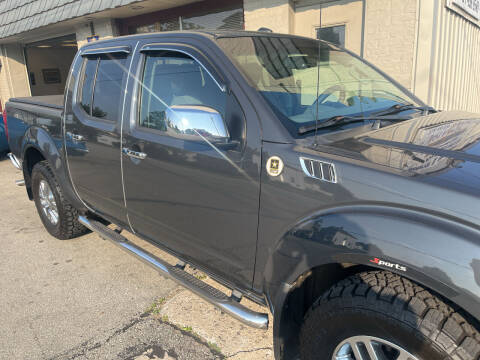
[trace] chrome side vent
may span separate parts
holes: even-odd
[[[302,169],[307,176],[313,178],[323,181],[333,183],[337,183],[337,177],[335,167],[333,163],[329,163],[317,160],[310,159],[302,157],[300,157],[300,162]]]

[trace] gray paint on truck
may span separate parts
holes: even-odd
[[[106,219],[128,228],[129,203],[136,204],[133,230],[233,287],[249,294],[257,301],[265,297],[274,314],[274,330],[277,357],[282,340],[290,326],[281,319],[287,297],[296,281],[313,269],[332,264],[355,264],[389,270],[421,283],[459,306],[480,321],[480,203],[479,198],[480,120],[477,115],[454,112],[445,112],[417,118],[374,131],[369,131],[313,146],[310,137],[296,138],[290,136],[266,102],[248,83],[215,42],[215,33],[180,33],[140,35],[90,44],[79,51],[109,46],[127,46],[136,50],[128,55],[132,62],[130,80],[121,101],[123,117],[109,127],[100,128],[78,117],[71,99],[76,90],[81,59],[78,55],[71,71],[72,84],[66,91],[66,113],[37,104],[27,104],[12,100],[6,105],[12,152],[22,160],[29,148],[37,149],[51,163],[70,200],[83,211],[87,210],[71,185],[80,181],[79,173],[83,172],[83,193],[92,192],[88,205]],[[164,43],[193,49],[227,86],[229,94],[237,100],[246,123],[243,148],[221,150],[238,168],[232,166],[210,150],[165,142],[152,133],[140,135],[135,124],[142,56],[139,50],[149,43]],[[331,183],[308,177],[301,167],[300,156],[334,164],[338,181]],[[152,159],[140,167],[121,154],[121,143],[148,151]],[[172,194],[181,194],[188,187],[185,198],[167,200],[161,193],[149,196],[154,189],[152,183],[143,189],[137,179],[153,179]],[[279,156],[285,165],[281,176],[271,177],[264,171],[269,156]],[[74,131],[84,131],[87,141],[80,145],[63,136],[63,131],[75,127]],[[172,209],[161,225],[158,216],[153,225],[141,212],[142,208],[163,213]],[[68,175],[63,144],[68,151],[68,161],[84,161],[83,165]],[[182,161],[189,154],[197,154],[193,163]],[[107,185],[110,181],[115,187],[115,198],[105,198],[114,188]],[[186,200],[196,194],[198,198],[197,206]],[[125,199],[121,184],[121,176],[125,176]],[[445,141],[433,130],[428,129],[441,129]],[[186,212],[192,221],[179,219]],[[218,217],[218,233],[213,218],[216,213]]]

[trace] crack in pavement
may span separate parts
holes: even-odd
[[[225,356],[225,359],[231,358],[239,354],[244,353],[251,353],[264,350],[269,350],[273,351],[273,348],[271,347],[261,347],[263,348],[259,348],[247,350],[240,350],[234,353]]]
[[[87,348],[85,348],[88,344],[93,338],[90,339],[71,349],[65,351],[65,352],[55,355],[48,360],[52,360],[61,359],[64,355],[71,354],[67,357],[72,360],[73,360],[83,355],[87,352],[97,349],[106,344],[113,338],[118,335],[126,332],[130,328],[140,322],[143,318],[148,317],[149,313],[142,313],[139,317],[134,318],[120,329],[115,330],[112,334],[103,341],[99,341]],[[81,351],[77,351],[75,354],[75,349],[81,349]]]
[[[192,334],[172,324],[160,320],[147,313],[143,313],[120,328],[114,331],[104,340],[94,342],[90,339],[75,347],[49,358],[49,360],[72,359],[120,358],[133,360],[138,358],[139,360],[158,359],[178,360],[185,359],[196,359],[221,360],[225,358],[222,354],[215,353],[209,348],[208,343]],[[121,335],[125,335],[126,339],[120,339]],[[131,330],[134,334],[126,334]]]

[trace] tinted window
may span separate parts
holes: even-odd
[[[166,108],[175,105],[201,105],[211,107],[224,115],[226,96],[219,88],[212,78],[199,63],[182,53],[170,52],[159,52],[146,55],[142,86],[140,108],[140,126],[160,130],[166,130],[165,115]]]
[[[93,102],[92,116],[117,122],[123,89],[122,84],[124,74],[126,74],[125,67],[126,58],[120,58],[110,57],[108,58],[100,58],[95,84]]]
[[[81,96],[80,103],[84,110],[89,114],[91,110],[92,94],[93,86],[98,59],[85,59],[84,69],[82,83]]]

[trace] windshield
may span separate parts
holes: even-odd
[[[287,121],[287,127],[294,131],[303,126],[328,119],[334,116],[367,116],[372,113],[387,109],[397,104],[418,104],[401,89],[369,65],[344,50],[318,40],[283,36],[244,36],[246,37],[219,38],[218,43],[237,65],[249,81],[263,96],[282,119]]]

